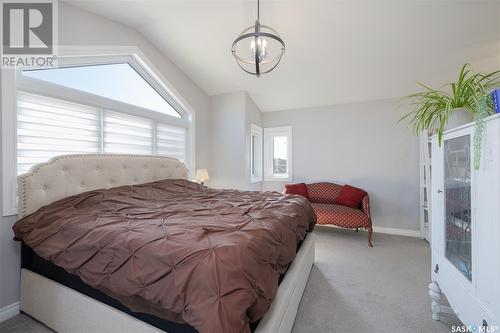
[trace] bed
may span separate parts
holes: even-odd
[[[23,267],[21,273],[21,310],[59,332],[195,332],[195,328],[201,332],[290,332],[314,259],[314,241],[311,232],[316,218],[303,198],[275,193],[244,192],[231,190],[212,190],[186,180],[188,172],[184,165],[175,159],[163,157],[116,155],[66,155],[36,166],[28,173],[19,177],[19,224],[14,226],[16,236],[29,246],[23,245]],[[130,252],[123,261],[118,260],[123,253],[123,243]],[[85,256],[89,249],[95,249],[95,253]],[[182,260],[173,259],[178,252]]]

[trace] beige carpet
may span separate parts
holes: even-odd
[[[428,244],[423,240],[415,238],[380,234],[374,234],[373,248],[367,248],[366,233],[339,229],[326,226],[320,226],[315,229],[316,239],[316,259],[294,325],[293,333],[376,333],[380,332],[415,333],[450,332],[451,325],[462,325],[456,316],[449,316],[438,322],[431,320],[430,301],[427,288],[430,281],[431,252]]]
[[[297,316],[293,333],[368,333],[388,332],[405,333],[449,333],[451,325],[461,325],[455,316],[444,317],[441,322],[432,321],[430,311],[430,300],[427,293],[427,288],[430,278],[430,250],[426,242],[415,238],[378,234],[374,234],[374,248],[367,248],[366,233],[327,227],[317,227],[315,231],[316,237],[316,261],[311,273]],[[0,323],[0,332],[25,333],[44,333],[52,331],[25,315],[19,315]]]

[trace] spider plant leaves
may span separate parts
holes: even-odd
[[[403,97],[409,102],[412,107],[411,111],[403,116],[400,120],[407,120],[414,133],[418,134],[426,129],[429,133],[437,130],[440,145],[445,127],[455,110],[461,108],[465,109],[474,117],[477,112],[479,97],[487,94],[496,87],[500,86],[500,70],[485,74],[473,72],[470,64],[467,63],[462,66],[456,81],[443,86],[448,89],[449,93],[442,90],[438,90],[417,81],[417,85],[421,87],[423,91]],[[494,112],[492,103],[488,103],[488,115]]]
[[[484,120],[488,115],[488,102],[492,99],[490,95],[483,95],[477,98],[478,111],[475,116],[475,129],[473,139],[473,165],[475,170],[478,170],[480,168],[481,156],[481,148],[483,139],[484,129]]]

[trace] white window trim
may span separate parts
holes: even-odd
[[[195,111],[171,84],[142,52],[139,48],[118,46],[114,47],[66,47],[59,47],[58,66],[70,66],[90,64],[127,62],[164,98],[175,105],[175,110],[181,113],[181,118],[178,118],[139,107],[91,94],[20,75],[20,70],[10,69],[2,69],[1,81],[2,154],[2,216],[17,215],[17,189],[16,114],[16,93],[17,89],[32,93],[58,98],[82,104],[82,97],[86,104],[97,107],[149,118],[157,121],[187,128],[186,144],[188,148],[185,165],[192,172],[195,168]]]
[[[292,181],[293,177],[293,158],[292,154],[293,148],[292,126],[285,126],[283,127],[274,127],[264,128],[264,181]],[[272,139],[277,136],[288,136],[288,165],[287,174],[284,176],[277,175],[273,173],[273,141]]]
[[[255,183],[262,182],[263,178],[263,128],[254,124],[250,124],[250,182],[251,184]],[[256,150],[255,154],[253,153],[254,147],[252,139],[253,135],[257,137]],[[256,163],[256,173],[253,173],[252,171],[255,161]],[[256,157],[254,162],[254,156]]]

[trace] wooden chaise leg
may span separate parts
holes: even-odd
[[[358,232],[358,228],[356,228],[356,232]]]
[[[368,243],[369,247],[373,247],[373,245],[371,241],[372,237],[373,230],[372,227],[369,227],[368,230]]]

